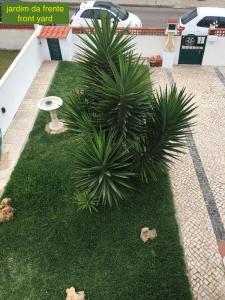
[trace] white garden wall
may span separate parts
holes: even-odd
[[[134,39],[135,46],[136,52],[137,54],[142,56],[143,57],[147,57],[155,55],[162,55],[163,52],[166,44],[167,38],[167,36],[147,35],[146,36],[142,35],[136,35]],[[175,36],[174,39],[175,56],[174,57],[174,64],[177,64],[178,62],[180,46],[181,38],[180,36]]]
[[[17,50],[21,50],[27,41],[31,36],[34,32],[34,30],[26,29],[0,29],[0,49]]]
[[[71,31],[70,31],[66,39],[59,39],[60,46],[62,55],[62,59],[66,61],[71,61],[73,58],[73,35]]]
[[[72,32],[69,32],[69,33],[66,39],[59,39],[59,42],[63,61],[72,61],[73,57],[73,47],[74,49],[73,41],[73,37]],[[46,38],[38,38],[41,46],[40,45],[40,50],[45,61],[46,60],[51,60],[48,44]]]
[[[50,54],[48,46],[47,39],[39,38],[40,50],[41,53],[45,61],[46,60],[51,60]]]
[[[207,42],[206,43],[204,55],[202,65],[224,66],[225,66],[225,36],[208,36]],[[215,41],[210,41],[213,39],[215,39]]]
[[[0,111],[0,127],[4,135],[16,112],[30,85],[36,74],[44,59],[40,50],[40,44],[35,31],[9,68],[0,81],[0,109],[4,106],[6,110],[5,114]]]
[[[163,35],[137,35],[136,37],[135,35],[133,42],[135,45],[135,50],[137,54],[142,56],[143,57],[147,57],[155,55],[162,55],[164,49],[166,44],[167,36]],[[77,34],[73,34],[73,54],[75,58],[79,53],[79,46],[83,43]],[[179,52],[180,48],[181,36],[175,36],[174,39],[175,49],[174,64],[178,64]],[[85,35],[81,33],[80,37],[85,37]]]

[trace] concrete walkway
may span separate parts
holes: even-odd
[[[154,69],[153,78],[163,87],[170,85],[172,81],[176,82],[179,89],[185,86],[188,93],[193,93],[195,96],[194,100],[198,106],[197,113],[198,113],[197,124],[194,130],[193,136],[188,136],[187,139],[189,148],[186,155],[181,157],[181,161],[177,162],[171,170],[171,176],[177,220],[179,225],[181,240],[183,247],[190,281],[192,288],[194,299],[211,300],[225,300],[225,270],[222,259],[225,254],[224,242],[225,236],[225,158],[224,154],[225,144],[225,120],[224,116],[225,112],[225,87],[218,75],[214,67],[188,66],[176,66],[171,74],[162,69]],[[224,68],[219,68],[223,75],[225,71]]]
[[[113,2],[121,5],[128,6],[141,6],[160,7],[164,7],[185,8],[189,8],[203,6],[208,6],[225,7],[225,1],[223,0],[168,0],[138,0],[140,1],[132,0],[115,0],[111,2]],[[59,2],[68,3],[72,5],[79,5],[83,0],[56,0],[53,2]],[[42,2],[42,0],[26,0],[26,2]],[[45,0],[45,2],[52,2],[52,0]]]
[[[2,194],[6,185],[23,149],[36,118],[38,111],[38,103],[40,99],[44,97],[47,91],[56,70],[58,62],[49,61],[43,63],[38,72],[22,102],[3,139],[3,157],[0,163],[0,193]]]

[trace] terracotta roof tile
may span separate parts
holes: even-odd
[[[70,27],[68,26],[42,26],[41,30],[38,36],[40,38],[47,38],[49,39],[54,38],[65,39],[67,36],[70,30]]]

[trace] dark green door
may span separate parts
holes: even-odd
[[[47,41],[48,45],[51,58],[51,60],[62,60],[62,56],[60,47],[59,40],[57,39],[47,39]]]
[[[196,36],[192,37],[192,39],[186,37],[188,36],[182,36],[182,37],[179,58],[178,64],[192,64],[201,65],[202,63],[205,47],[207,36]]]

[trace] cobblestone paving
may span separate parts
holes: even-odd
[[[219,69],[224,76],[225,76],[225,67],[219,67]]]
[[[177,218],[180,230],[180,235],[183,246],[186,263],[194,299],[211,300],[225,300],[225,274],[221,256],[218,251],[217,242],[208,213],[203,196],[191,157],[189,151],[171,169],[171,179]],[[174,77],[179,88],[186,86],[187,92],[195,94],[195,101],[198,106],[198,112],[197,125],[194,130],[194,138],[202,163],[216,202],[221,218],[224,225],[225,219],[225,190],[225,176],[224,171],[225,157],[223,157],[225,145],[225,136],[224,131],[225,119],[223,115],[225,112],[225,89],[223,85],[216,75],[214,68],[209,67],[189,66],[176,66],[173,71]],[[165,85],[165,71],[156,68],[152,76],[160,85]]]
[[[0,194],[3,192],[4,188],[7,183],[26,142],[29,134],[32,128],[38,112],[38,102],[45,96],[58,64],[58,62],[44,62],[40,68],[30,87],[25,96],[19,108],[6,133],[3,139],[3,157],[0,163]]]
[[[195,100],[198,106],[198,115],[197,124],[194,137],[206,173],[218,207],[223,223],[225,224],[225,158],[224,154],[225,144],[225,88],[224,86],[217,76],[213,67],[176,67],[174,73],[178,86],[181,86],[185,77],[185,85],[188,91],[192,91],[196,95]],[[195,81],[190,78],[192,77],[200,79]],[[189,76],[191,71],[192,76]],[[199,83],[201,80],[201,86]]]

